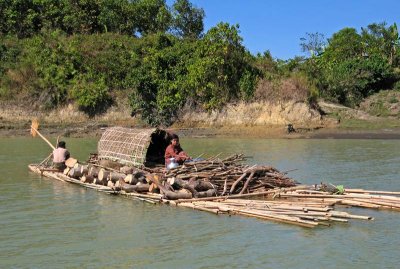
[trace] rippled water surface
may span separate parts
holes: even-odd
[[[159,205],[151,205],[121,197],[108,195],[69,184],[43,178],[28,171],[27,164],[43,160],[49,153],[49,147],[38,138],[0,138],[0,268],[399,268],[400,256],[400,212],[359,209],[345,209],[358,214],[374,216],[374,221],[360,221],[354,220],[349,223],[311,229],[242,217],[217,216],[204,212]],[[400,191],[400,140],[292,140],[252,139],[182,139],[183,148],[193,157],[202,153],[226,155],[239,152],[253,157],[246,160],[251,164],[269,164],[283,171],[294,170],[288,174],[302,183],[312,184],[324,181],[356,188]],[[74,157],[84,161],[90,153],[96,151],[96,139],[67,139],[67,145]]]

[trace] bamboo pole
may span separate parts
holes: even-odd
[[[344,199],[340,201],[340,204],[353,206],[360,207],[375,209],[378,209],[382,207],[379,205],[374,204],[365,202],[360,202],[352,200],[350,200]]]
[[[40,166],[49,160],[53,154],[54,153],[50,153],[48,156],[48,157],[45,158],[42,162],[37,165],[39,167]]]
[[[377,194],[381,194],[396,195],[400,195],[400,192],[384,191],[365,190],[361,189],[347,189],[346,187],[345,192],[346,193],[360,193]]]
[[[318,225],[318,223],[309,221],[303,221],[297,218],[297,219],[279,216],[276,215],[258,214],[244,210],[242,211],[235,211],[235,213],[246,216],[254,217],[264,219],[275,221],[283,223],[292,224],[297,225],[303,227],[312,228]]]
[[[381,201],[373,201],[365,199],[353,199],[354,201],[358,201],[364,203],[369,203],[385,206],[391,207],[391,208],[400,210],[400,206],[399,204],[395,204]]]
[[[219,210],[217,209],[209,209],[204,207],[196,206],[190,203],[182,203],[178,204],[178,206],[183,207],[189,208],[193,209],[207,212],[215,214],[218,214],[219,212]]]
[[[334,217],[350,218],[355,219],[369,220],[373,220],[373,217],[367,216],[358,215],[350,214],[346,212],[334,211],[332,211],[328,213],[330,214]]]
[[[333,221],[345,223],[348,223],[348,220],[346,219],[335,217],[330,217],[329,219]]]

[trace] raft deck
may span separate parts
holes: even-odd
[[[176,206],[190,208],[215,214],[240,215],[290,224],[310,228],[318,226],[329,226],[334,222],[347,222],[351,219],[366,220],[373,220],[371,216],[356,215],[334,209],[342,205],[347,207],[351,206],[375,209],[384,209],[400,211],[400,192],[370,191],[359,189],[346,189],[343,194],[334,194],[327,192],[315,190],[315,186],[308,186],[302,185],[289,188],[277,188],[262,192],[245,194],[214,197],[185,199],[172,200],[166,199],[163,195],[155,193],[128,193],[122,190],[116,190],[110,187],[98,185],[90,183],[84,183],[79,180],[67,176],[60,172],[50,171],[44,170],[36,164],[30,164],[29,169],[33,172],[48,178],[79,185],[83,187],[114,195],[121,195],[153,204],[157,204],[161,203]]]

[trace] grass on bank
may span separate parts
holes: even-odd
[[[351,119],[342,119],[339,126],[339,129],[360,130],[378,130],[385,129],[400,128],[400,122],[398,119],[382,118],[383,119],[373,120]]]

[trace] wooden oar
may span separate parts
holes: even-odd
[[[48,139],[47,139],[38,131],[39,123],[37,119],[33,119],[35,120],[32,120],[31,131],[32,136],[35,137],[37,135],[39,135],[54,151],[55,148]]]

